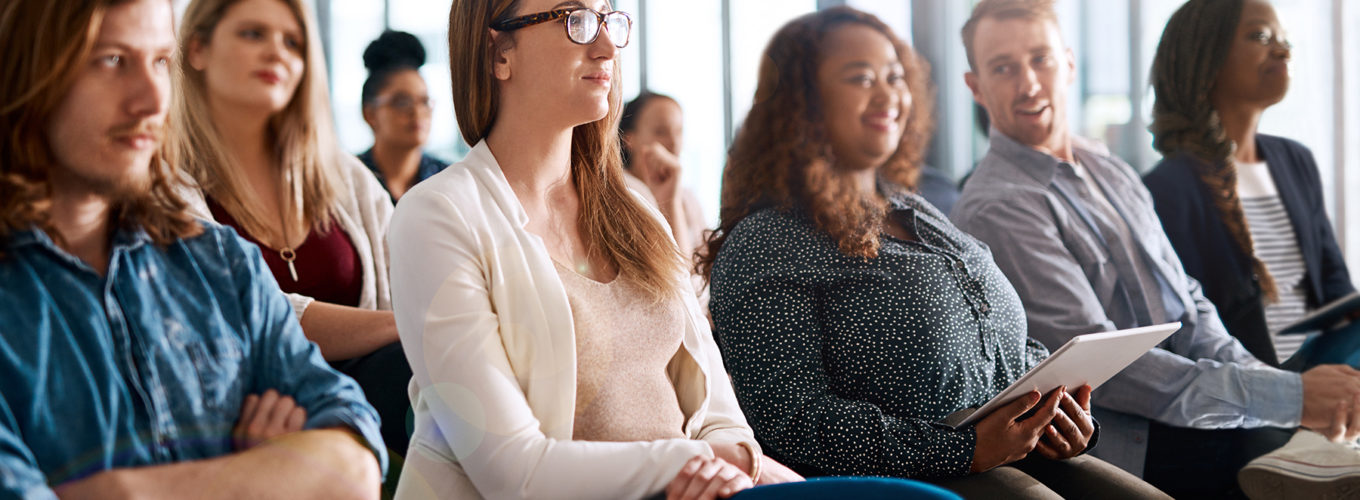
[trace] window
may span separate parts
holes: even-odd
[[[748,110],[756,85],[760,57],[771,35],[792,18],[833,5],[848,5],[877,15],[930,60],[937,89],[937,132],[928,161],[959,178],[968,172],[987,148],[986,138],[975,129],[973,99],[960,77],[968,68],[958,32],[977,0],[761,0],[615,0],[614,7],[634,17],[633,41],[620,55],[625,100],[646,89],[676,97],[685,111],[684,185],[697,193],[707,215],[716,222],[722,172],[731,138]],[[1346,0],[1295,0],[1274,5],[1293,42],[1292,87],[1286,99],[1266,112],[1259,130],[1289,137],[1309,146],[1319,162],[1329,211],[1338,223],[1360,224],[1360,201],[1347,204],[1343,193],[1360,190],[1360,174],[1345,174],[1360,169],[1360,79],[1360,35],[1340,27],[1360,24],[1360,4]],[[1077,58],[1077,81],[1070,91],[1069,118],[1074,132],[1106,142],[1113,151],[1140,171],[1151,167],[1159,158],[1147,129],[1154,98],[1146,77],[1165,23],[1184,0],[1058,0],[1057,7],[1064,38]],[[456,130],[447,65],[445,29],[451,0],[317,0],[323,22],[329,30],[328,48],[337,125],[344,148],[357,153],[371,145],[371,136],[359,110],[359,89],[366,75],[359,54],[387,26],[415,34],[425,43],[429,59],[422,71],[437,103],[429,150],[454,161],[467,151]],[[1360,257],[1360,229],[1348,232],[1342,226],[1337,234],[1352,256]],[[175,0],[180,10],[186,0]]]
[[[1360,32],[1339,29],[1334,32],[1334,46],[1341,49],[1336,58],[1338,73],[1336,83],[1340,100],[1335,106],[1342,112],[1341,126],[1338,131],[1340,157],[1336,159],[1337,184],[1331,190],[1339,203],[1333,223],[1338,227],[1338,237],[1349,263],[1360,263],[1360,200],[1346,193],[1360,193]],[[1351,26],[1360,26],[1360,2],[1336,0],[1334,7],[1334,27]],[[1353,264],[1350,268],[1353,276],[1360,278],[1360,268]]]
[[[454,116],[447,36],[448,13],[452,4],[451,0],[402,0],[388,2],[389,27],[393,30],[409,32],[421,40],[427,52],[426,64],[419,71],[426,81],[433,106],[429,140],[426,147],[427,154],[447,160],[459,160],[471,149],[462,139]]]
[[[318,13],[322,24],[329,22],[328,31],[323,30],[328,36],[326,51],[329,64],[329,78],[333,111],[335,117],[337,135],[343,150],[357,155],[372,146],[372,132],[362,117],[361,98],[362,86],[368,75],[361,56],[368,45],[379,36],[384,28],[384,10],[383,3],[351,0],[330,2],[326,11]]]
[[[645,33],[645,81],[651,90],[676,97],[684,110],[684,147],[680,160],[685,169],[682,185],[695,191],[711,225],[716,225],[722,173],[731,136],[749,108],[755,89],[760,58],[770,37],[790,19],[817,9],[815,0],[698,0],[684,3],[664,0],[644,0],[646,9],[640,27]],[[729,31],[724,35],[725,9]]]
[[[1335,220],[1337,202],[1333,188],[1337,177],[1336,131],[1340,115],[1337,106],[1335,50],[1333,43],[1332,0],[1294,0],[1289,2],[1276,2],[1274,6],[1287,35],[1294,47],[1291,53],[1291,88],[1283,101],[1268,109],[1262,117],[1259,127],[1261,133],[1284,136],[1301,142],[1311,150],[1318,164],[1328,210]]]

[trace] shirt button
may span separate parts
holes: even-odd
[[[981,304],[979,308],[980,312],[984,314],[989,313],[990,309],[988,305],[986,304]]]

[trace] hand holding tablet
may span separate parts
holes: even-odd
[[[975,412],[953,426],[960,427],[976,422],[1009,403],[1034,391],[1045,395],[1060,387],[1066,387],[1074,390],[1086,384],[1095,389],[1170,335],[1180,329],[1181,324],[1177,322],[1117,331],[1080,335],[1073,338]]]

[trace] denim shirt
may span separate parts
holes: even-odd
[[[360,435],[386,470],[386,452],[378,430],[378,418],[355,382],[329,368],[316,346],[305,338],[289,304],[255,248],[225,227],[205,222],[203,234],[158,247],[144,232],[124,230],[114,234],[106,277],[58,247],[46,233],[34,229],[12,235],[0,260],[0,449],[0,497],[55,498],[49,487],[111,469],[157,465],[232,454],[231,429],[237,420],[245,396],[273,389],[292,397],[307,413],[306,429],[345,427]]]

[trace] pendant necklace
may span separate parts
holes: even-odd
[[[279,251],[279,255],[288,265],[290,276],[295,283],[298,282],[298,275],[295,267],[296,253],[289,243],[287,221],[283,214],[283,209],[280,213],[281,229],[283,237],[283,247]]]

